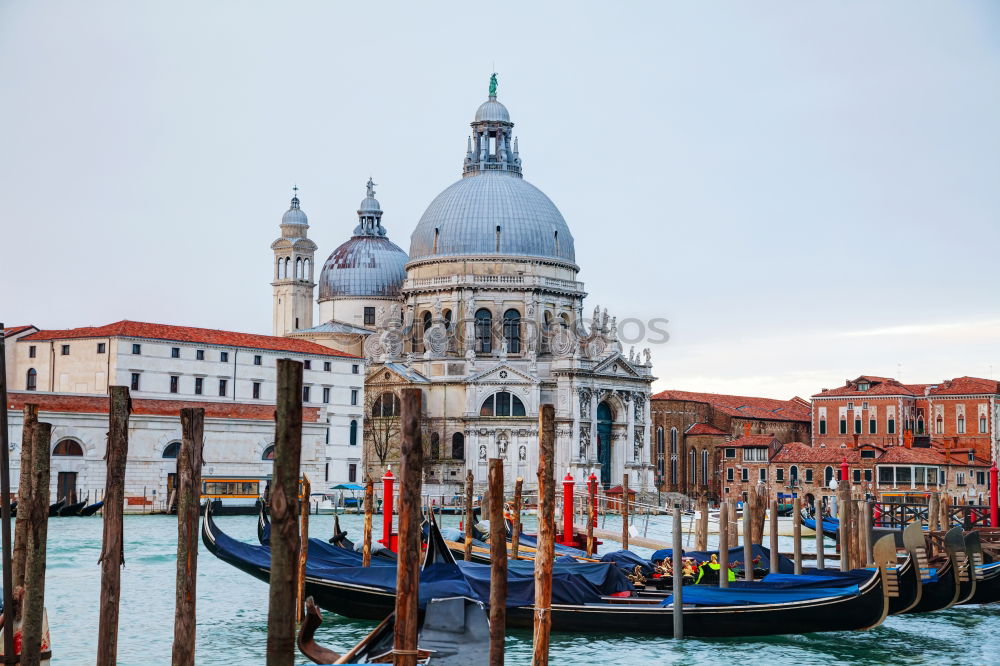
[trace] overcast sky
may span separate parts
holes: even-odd
[[[783,397],[806,396],[865,372],[925,383],[963,374],[1000,377],[1000,3],[984,2],[688,2],[612,3],[140,2],[7,2],[0,5],[0,186],[3,240],[2,319],[59,329],[129,319],[270,333],[272,240],[296,182],[321,260],[350,234],[369,174],[376,180],[390,237],[406,250],[410,233],[432,197],[459,177],[470,121],[494,70],[516,127],[526,178],[551,196],[572,229],[589,311],[598,303],[619,317],[668,318],[671,341],[653,349],[657,387]]]

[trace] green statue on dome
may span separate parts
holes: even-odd
[[[497,74],[494,72],[491,76],[489,86],[489,97],[496,97],[497,89]]]

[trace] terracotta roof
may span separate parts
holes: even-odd
[[[9,327],[2,329],[4,338],[16,335],[30,329],[35,327],[31,325],[23,325],[21,326],[15,326]]]
[[[173,341],[191,343],[238,347],[252,349],[329,356],[360,358],[354,355],[338,351],[309,341],[298,339],[227,331],[122,320],[108,325],[96,327],[85,327],[63,330],[42,330],[20,339],[27,341],[54,340],[86,338],[124,337]]]
[[[917,393],[909,387],[892,378],[863,375],[854,380],[847,380],[844,386],[825,390],[813,395],[814,398],[834,397],[839,396],[874,396],[923,395],[922,389]],[[857,389],[858,382],[866,382],[870,384],[869,390],[861,391]]]
[[[809,422],[811,417],[809,404],[799,398],[787,400],[674,390],[666,390],[651,396],[655,400],[676,400],[707,403],[722,412],[735,417],[764,420],[798,421]]]
[[[939,395],[967,395],[990,394],[1000,394],[1000,382],[994,380],[964,376],[958,378],[947,380],[933,387],[930,391],[930,396]]]
[[[696,423],[691,426],[685,431],[685,435],[727,435],[730,434],[706,423]]]
[[[770,447],[772,443],[776,441],[775,437],[771,435],[759,435],[754,435],[744,436],[730,442],[727,442],[725,446],[730,447]]]
[[[275,406],[270,404],[250,404],[246,403],[145,399],[134,398],[132,402],[132,413],[142,415],[179,416],[180,409],[188,407],[204,408],[206,418],[223,418],[273,421]],[[8,409],[21,411],[26,403],[38,404],[40,412],[108,414],[109,398],[104,396],[72,394],[60,394],[33,392],[13,392],[8,395]],[[304,422],[318,422],[320,409],[316,407],[303,407],[303,418]]]
[[[857,464],[861,463],[860,449],[813,447],[800,442],[792,442],[784,445],[778,453],[772,459],[772,463],[823,463],[833,465],[840,464],[846,456],[848,464]]]

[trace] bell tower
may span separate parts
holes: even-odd
[[[314,255],[317,245],[307,237],[308,221],[306,214],[301,210],[296,186],[293,191],[290,207],[283,215],[280,226],[281,236],[270,245],[274,255],[273,270],[273,336],[283,336],[298,330],[313,327]]]

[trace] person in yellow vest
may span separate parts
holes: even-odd
[[[699,568],[696,584],[701,584],[704,576],[707,570],[713,571],[716,582],[720,574],[721,566],[718,560],[717,554],[713,553],[709,561],[704,562]],[[727,579],[730,581],[735,581],[736,577],[734,571],[731,569],[727,569]]]

